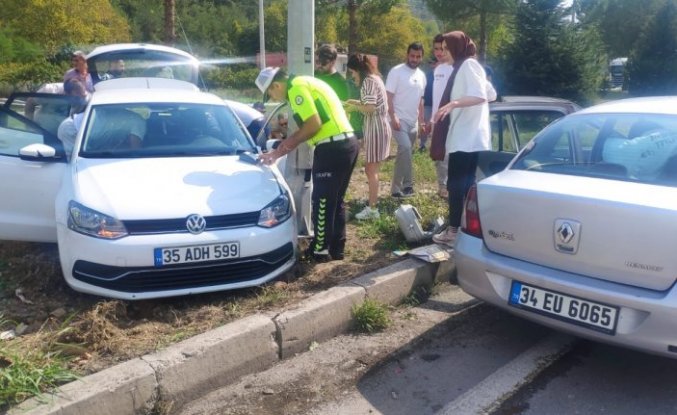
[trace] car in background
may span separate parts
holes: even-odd
[[[527,319],[586,338],[675,358],[677,353],[677,258],[674,253],[677,242],[677,97],[649,97],[609,102],[579,111],[553,122],[523,147],[506,169],[479,182],[468,193],[460,232],[455,245],[455,258],[460,286],[471,295]]]
[[[92,77],[94,84],[104,80],[133,77],[140,78],[151,78],[155,77],[182,80],[198,86],[203,85],[199,70],[200,64],[199,60],[192,55],[179,49],[167,46],[141,43],[123,43],[99,46],[87,54],[88,69]]]
[[[73,143],[65,146],[54,134],[15,110],[10,99],[0,110],[0,176],[7,178],[0,186],[0,239],[57,243],[62,270],[66,281],[74,290],[119,299],[144,299],[209,292],[259,285],[276,277],[292,267],[296,260],[297,243],[294,207],[288,187],[276,167],[268,167],[257,162],[258,149],[242,123],[222,98],[200,91],[193,83],[172,79],[150,78],[121,78],[99,82],[84,112],[71,118],[79,127]]]
[[[492,138],[492,150],[479,153],[478,161],[477,178],[478,180],[496,173],[506,167],[510,161],[538,132],[552,122],[568,114],[578,111],[582,108],[575,103],[561,98],[533,96],[503,96],[500,100],[489,103]]]

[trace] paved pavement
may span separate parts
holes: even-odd
[[[237,321],[171,346],[159,352],[134,359],[62,386],[56,394],[44,396],[40,400],[32,399],[9,411],[8,415],[82,415],[86,414],[117,415],[148,413],[163,402],[173,401],[180,405],[208,392],[234,382],[242,376],[267,369],[277,362],[308,350],[313,342],[322,342],[350,330],[352,326],[351,308],[366,298],[374,299],[387,304],[396,304],[418,286],[431,286],[436,282],[454,279],[453,261],[430,264],[417,259],[409,258],[385,268],[354,279],[346,283],[315,295],[279,313],[257,314]]]

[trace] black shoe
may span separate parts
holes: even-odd
[[[345,256],[344,252],[332,252],[330,253],[332,260],[344,260]]]
[[[312,261],[319,263],[328,262],[332,260],[332,257],[327,250],[319,251],[321,252],[316,252],[309,248],[303,253],[302,258],[303,260]]]
[[[394,192],[390,195],[394,198],[403,198],[404,196],[402,192]]]
[[[407,187],[403,189],[402,194],[403,196],[401,197],[410,197],[414,196],[415,193],[413,188],[411,187]]]

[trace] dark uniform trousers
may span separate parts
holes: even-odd
[[[357,139],[353,137],[348,139],[320,144],[315,147],[312,172],[313,187],[312,198],[312,220],[315,234],[311,247],[315,254],[326,250],[335,260],[343,257],[346,240],[346,211],[344,199],[357,158],[359,150],[359,145]]]

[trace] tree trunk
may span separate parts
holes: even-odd
[[[487,36],[487,12],[484,10],[480,10],[480,36],[478,48],[478,58],[481,63],[486,63]]]
[[[349,26],[348,49],[348,54],[357,53],[357,16],[356,16],[358,5],[356,0],[347,0],[347,8],[349,20]]]
[[[176,40],[175,21],[175,0],[164,0],[164,9],[165,31],[165,44],[174,46]]]

